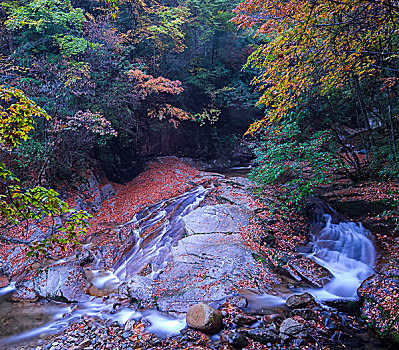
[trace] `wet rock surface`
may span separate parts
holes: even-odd
[[[227,331],[223,331],[220,335],[220,339],[222,343],[225,343],[230,345],[235,349],[241,349],[247,347],[249,343],[248,339],[241,333],[235,332],[236,331],[225,330]]]
[[[279,333],[275,325],[273,325],[266,328],[262,328],[244,329],[240,330],[240,332],[250,339],[259,343],[264,344],[269,344],[274,343],[278,341],[278,335]]]
[[[227,345],[234,349],[295,349],[305,347],[309,349],[340,349],[341,341],[351,338],[350,330],[365,332],[361,319],[327,309],[316,303],[304,309],[293,309],[294,317],[287,311],[276,315],[271,314],[264,316],[254,314],[248,315],[233,303],[243,306],[247,303],[240,297],[230,297],[231,303],[226,301],[218,309],[202,304],[194,306],[192,310],[198,310],[194,322],[194,328],[203,329],[202,332],[188,328],[182,330],[180,334],[166,338],[160,338],[146,330],[157,319],[145,318],[130,319],[123,325],[100,320],[92,317],[85,318],[69,326],[67,330],[61,334],[38,341],[33,348],[42,350],[47,349],[108,349],[112,348],[129,349],[194,349],[198,347],[202,349],[225,349]],[[129,304],[115,304],[115,315],[124,310]],[[220,340],[210,339],[208,333],[213,333],[223,329],[219,336]],[[25,348],[22,344],[17,348],[5,346],[1,349],[32,349],[32,344]],[[356,343],[351,349],[366,349],[363,343]],[[187,315],[187,323],[191,326],[190,315],[190,311]],[[129,308],[136,308],[135,304],[131,303]],[[217,327],[209,325],[216,322]],[[372,349],[384,349],[377,346]],[[306,318],[304,314],[312,316]]]
[[[150,300],[152,296],[152,289],[151,287],[152,281],[150,278],[136,275],[128,280],[128,281],[119,286],[118,290],[118,294],[119,298],[124,299],[128,299],[133,302],[141,303],[146,302]]]
[[[259,311],[248,306],[248,300],[237,294],[246,289],[262,293],[273,293],[273,289],[287,291],[276,273],[281,273],[295,288],[300,284],[321,287],[332,278],[329,272],[297,253],[285,254],[280,250],[284,237],[281,233],[281,219],[278,214],[260,216],[266,235],[258,242],[276,259],[268,261],[265,255],[259,254],[259,247],[248,243],[240,230],[241,223],[250,224],[249,217],[266,212],[248,193],[253,184],[249,180],[241,178],[224,179],[203,173],[217,185],[203,206],[189,214],[184,221],[189,237],[182,238],[173,248],[170,255],[165,255],[165,269],[155,275],[151,272],[162,264],[150,262],[141,272],[121,284],[117,292],[101,295],[87,291],[92,287],[77,261],[58,267],[51,266],[31,278],[18,284],[15,300],[36,300],[40,298],[58,299],[66,301],[86,301],[90,294],[103,297],[102,303],[115,303],[111,313],[117,313],[126,307],[130,310],[136,310],[141,307],[152,307],[180,315],[188,311],[194,304],[206,302],[213,306],[214,313],[220,315],[220,326],[210,331],[202,327],[203,332],[188,328],[183,329],[180,334],[165,338],[151,334],[151,321],[144,317],[140,319],[130,319],[123,325],[114,324],[92,317],[81,319],[70,325],[64,333],[36,345],[39,350],[50,349],[212,349],[284,349],[289,348],[330,349],[340,348],[342,341],[356,332],[365,332],[365,325],[350,309],[342,307],[339,311],[329,309],[317,304],[312,296],[305,293],[288,298],[285,306],[281,305],[279,311],[272,307]],[[93,239],[93,250],[109,268],[122,251],[119,245],[128,242],[129,231],[116,223],[105,232],[110,235],[109,242]],[[393,286],[395,281],[388,274],[362,286],[360,294],[364,300],[363,315],[367,315],[368,308],[374,313],[375,304],[387,302],[373,288],[376,282]],[[113,201],[113,186],[102,187],[94,180],[86,189],[103,200]],[[293,239],[292,247],[305,242],[290,233],[288,242]],[[94,202],[92,209],[100,215],[101,202]],[[82,265],[93,263],[91,255],[82,259]],[[206,332],[213,333],[222,329],[222,333],[210,339]],[[351,349],[364,349],[364,343]],[[25,294],[25,298],[17,298],[18,293]],[[6,269],[8,278],[10,271],[6,264]],[[396,293],[397,286],[391,290]]]
[[[305,320],[299,318],[299,320],[294,319],[295,318],[288,318],[281,323],[279,331],[280,333],[280,338],[285,341],[291,338],[305,338],[307,335],[307,328],[303,321],[302,323],[298,320],[304,321]]]
[[[286,301],[286,305],[290,308],[292,309],[296,309],[309,308],[315,306],[316,304],[314,297],[309,293],[306,293],[308,292],[297,295],[293,295],[289,297]]]

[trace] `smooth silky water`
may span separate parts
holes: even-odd
[[[371,235],[369,231],[363,227],[361,223],[348,222],[332,223],[331,215],[325,214],[323,218],[325,222],[325,227],[313,234],[313,239],[311,243],[312,249],[312,253],[307,256],[331,272],[334,278],[321,289],[315,289],[309,290],[319,301],[340,299],[353,300],[357,298],[357,290],[361,283],[368,277],[374,273],[374,265],[376,257],[376,252],[373,244],[371,240]]]
[[[134,227],[130,236],[132,243],[130,247],[120,260],[116,262],[111,272],[98,269],[102,262],[98,261],[93,262],[92,283],[99,289],[115,289],[122,283],[139,272],[151,262],[151,277],[156,278],[166,266],[173,247],[184,234],[183,217],[197,208],[211,189],[200,186],[177,197],[160,202],[135,215],[133,219],[122,225]],[[35,307],[39,306],[35,317],[31,318],[32,322],[22,322],[17,317],[11,321],[17,325],[9,332],[0,332],[0,344],[4,346],[25,341],[44,334],[57,333],[64,329],[72,322],[77,321],[84,316],[92,316],[124,324],[130,319],[138,320],[143,318],[150,323],[147,330],[161,336],[178,334],[186,325],[185,319],[181,319],[153,310],[137,311],[126,307],[115,314],[112,303],[104,303],[103,299],[94,297],[90,302],[73,305],[42,303],[12,303],[9,298],[15,288],[13,283],[9,286],[0,289],[0,308],[6,313],[10,313],[9,308],[18,307],[25,313],[30,313]],[[19,328],[18,323],[24,323]]]
[[[296,289],[280,295],[262,295],[248,294],[249,308],[253,310],[264,308],[279,308],[292,292],[299,293],[307,291],[314,295],[318,301],[335,300],[353,300],[357,297],[356,292],[362,281],[372,274],[376,253],[368,231],[360,224],[349,222],[332,223],[331,216],[325,214],[318,223],[312,225],[312,240],[310,244],[312,251],[308,257],[327,269],[332,273],[333,279],[321,289]],[[116,262],[112,271],[93,270],[93,284],[100,289],[117,286],[139,272],[151,262],[151,275],[154,279],[165,267],[172,248],[184,234],[182,218],[201,204],[209,190],[200,186],[182,195],[161,202],[140,212],[123,225],[135,227],[130,235],[131,243],[130,247],[120,260]],[[105,303],[99,298],[94,298],[91,302],[74,305],[60,305],[56,309],[45,306],[42,311],[43,316],[39,324],[31,324],[31,329],[24,329],[3,340],[3,343],[16,343],[42,334],[58,332],[83,316],[94,316],[124,324],[130,319],[140,319],[144,317],[151,325],[146,329],[159,335],[167,335],[178,334],[185,326],[185,320],[172,317],[154,310],[138,311],[126,308],[114,313],[112,303]],[[14,290],[14,284],[0,290],[0,295],[9,294]],[[97,268],[101,263],[97,260],[92,267]]]

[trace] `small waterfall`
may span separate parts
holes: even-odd
[[[172,199],[161,202],[150,208],[144,210],[136,215],[130,222],[125,224],[134,224],[138,227],[133,230],[131,234],[134,243],[130,249],[114,266],[114,274],[122,281],[126,280],[137,273],[142,269],[150,262],[152,270],[151,276],[154,277],[165,268],[172,246],[183,236],[185,231],[182,222],[182,218],[197,207],[204,199],[209,190],[200,186],[192,190]]]
[[[200,205],[210,190],[199,186],[177,197],[162,201],[142,211],[134,216],[132,220],[123,224],[123,226],[132,225],[137,228],[132,230],[131,235],[132,244],[125,255],[114,265],[114,271],[104,271],[100,269],[101,264],[100,257],[94,254],[94,263],[91,271],[93,285],[99,289],[115,289],[121,283],[127,280],[151,262],[152,273],[150,277],[156,277],[166,266],[172,247],[185,234],[182,218]],[[136,311],[129,308],[125,308],[115,313],[112,303],[104,303],[100,298],[94,299],[90,302],[78,304],[74,307],[63,308],[54,312],[50,323],[4,339],[0,339],[0,349],[3,344],[14,344],[38,336],[43,333],[54,333],[66,328],[71,322],[79,320],[82,316],[94,316],[123,324],[129,319],[139,319],[143,318],[151,323],[148,330],[162,336],[178,334],[185,326],[185,319],[167,315],[155,310]],[[14,282],[8,286],[0,289],[0,296],[8,294],[15,290]],[[84,247],[89,250],[90,245]]]
[[[311,290],[312,294],[322,300],[339,299],[352,299],[356,298],[357,289],[365,278],[373,274],[373,268],[376,256],[376,252],[372,243],[369,237],[370,235],[369,231],[360,224],[352,222],[346,222],[332,223],[331,216],[326,214],[322,217],[326,223],[324,227],[313,234],[313,241],[311,242],[312,252],[308,257],[329,270],[335,278],[321,290]]]
[[[302,288],[296,288],[293,293],[297,294],[307,292],[311,293],[318,301],[337,300],[343,299],[348,300],[355,300],[357,297],[357,289],[365,279],[374,273],[373,269],[376,257],[376,252],[370,237],[370,232],[366,229],[360,223],[341,221],[345,218],[323,203],[323,206],[317,205],[318,212],[314,216],[314,221],[311,226],[312,240],[310,244],[312,252],[306,256],[325,268],[331,272],[333,279],[322,288],[310,288],[306,289]],[[262,308],[272,308],[277,305],[284,305],[285,299],[292,295],[292,290],[288,293],[283,293],[282,298],[267,294],[252,296],[249,300],[250,308],[256,310]],[[320,214],[327,211],[331,214]]]

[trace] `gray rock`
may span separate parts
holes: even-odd
[[[13,275],[17,272],[24,270],[28,266],[32,264],[34,258],[26,258],[26,253],[22,250],[20,246],[12,247],[12,252],[8,251],[2,256],[0,256],[0,267],[2,271],[2,274],[9,276]]]
[[[152,282],[150,278],[142,276],[135,275],[126,282],[119,286],[118,292],[118,296],[122,299],[128,299],[136,301],[148,301],[152,296],[152,290],[151,286]]]
[[[250,325],[256,322],[258,322],[257,321],[256,317],[244,314],[236,314],[238,315],[234,317],[233,321],[237,326]]]
[[[293,314],[301,317],[305,319],[306,320],[318,320],[318,317],[315,311],[309,308],[304,308],[306,309],[297,309],[293,310]]]
[[[305,338],[307,335],[307,330],[305,325],[292,318],[288,318],[281,323],[280,328],[280,338],[285,341],[291,338]]]
[[[278,339],[278,332],[275,326],[276,325],[272,325],[267,328],[255,328],[241,329],[240,332],[241,332],[249,338],[260,343],[265,344],[276,342]]]
[[[187,215],[183,218],[186,231],[189,235],[207,233],[238,233],[241,226],[247,226],[249,222],[249,213],[238,206],[226,204],[222,204],[220,205],[206,206],[198,208]]]
[[[247,189],[255,186],[255,183],[251,180],[247,178],[243,177],[231,177],[227,180],[236,183],[242,187]]]
[[[242,296],[232,296],[234,297],[229,297],[225,300],[235,307],[238,308],[242,309],[247,307],[248,305],[248,299]]]
[[[112,184],[109,183],[107,184],[101,188],[101,194],[102,200],[105,200],[110,198],[114,196],[115,196],[116,193],[112,185]]]
[[[289,308],[294,309],[310,308],[316,305],[316,302],[313,296],[309,293],[306,292],[298,295],[293,295],[289,297],[286,301],[286,304]]]
[[[12,298],[13,301],[35,302],[39,299],[39,295],[33,290],[33,288],[32,284],[30,284],[26,285],[18,286],[15,292],[13,293]]]
[[[171,267],[161,274],[156,284],[154,294],[160,294],[157,303],[160,310],[164,311],[187,312],[190,306],[200,302],[211,302],[222,301],[233,294],[239,286],[251,280],[258,286],[257,292],[266,292],[269,288],[268,282],[263,280],[261,276],[267,276],[273,280],[273,274],[264,266],[258,264],[252,256],[252,251],[242,243],[240,235],[236,234],[228,235],[218,233],[189,236],[179,241],[178,246],[172,249],[172,258]]]
[[[44,240],[46,237],[42,230],[40,230],[37,226],[32,224],[29,228],[31,230],[33,230],[33,232],[29,238],[28,239],[29,242],[38,242]]]
[[[242,333],[238,333],[230,330],[225,330],[227,331],[223,331],[220,335],[220,339],[222,343],[225,343],[230,345],[235,349],[241,349],[246,347],[249,343],[247,339]]]
[[[294,259],[288,259],[289,263],[284,267],[288,273],[292,275],[295,279],[302,280],[318,288],[322,287],[327,283],[332,280],[333,276],[327,269],[319,265],[315,262],[307,257],[302,256]]]
[[[96,211],[100,210],[102,201],[102,196],[100,190],[98,190],[94,193],[93,198],[91,210],[94,212],[98,212]]]
[[[35,292],[41,297],[53,300],[71,302],[83,302],[88,301],[90,297],[85,292],[87,285],[87,280],[82,267],[71,263],[67,264],[57,265],[48,267],[30,276],[30,279],[24,281],[19,285],[17,286],[17,290],[26,288]]]
[[[234,186],[223,184],[218,190],[218,194],[217,198],[223,203],[227,203],[236,205],[246,210],[251,212],[259,208],[259,204],[255,202],[253,198],[247,190],[238,186]]]
[[[94,175],[93,173],[88,179],[88,183],[89,189],[93,189],[99,186],[99,184],[95,176]]]
[[[222,328],[222,316],[220,312],[212,307],[204,303],[200,303],[192,306],[188,311],[186,318],[188,326],[192,328],[206,333],[213,334],[218,333]]]

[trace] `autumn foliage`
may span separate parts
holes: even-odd
[[[267,123],[281,118],[291,109],[296,106],[299,99],[310,90],[322,96],[341,88],[350,82],[354,82],[370,76],[378,75],[381,79],[380,88],[392,86],[398,81],[391,76],[393,60],[397,47],[396,35],[399,18],[399,9],[393,1],[369,1],[347,0],[338,2],[329,0],[306,1],[298,0],[283,1],[275,0],[245,0],[235,10],[236,16],[233,20],[239,28],[253,28],[263,42],[249,58],[247,65],[257,69],[258,73],[253,82],[263,94],[258,103],[267,106],[268,112],[263,119],[254,123],[247,132],[252,133]]]

